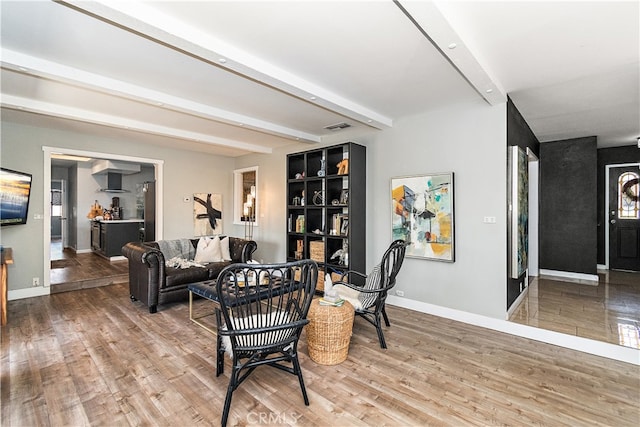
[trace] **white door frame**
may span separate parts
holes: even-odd
[[[528,200],[528,229],[529,233],[528,238],[528,277],[535,277],[539,276],[539,159],[531,150],[527,149],[528,159],[528,185],[529,189]]]
[[[633,166],[639,166],[640,168],[640,163],[634,163],[609,164],[605,166],[605,197],[604,202],[605,234],[604,244],[605,254],[605,267],[608,271],[609,267],[609,258],[610,254],[609,241],[609,226],[611,218],[610,219],[609,194],[609,186],[610,184],[609,179],[610,169],[613,168]]]
[[[51,215],[50,205],[51,203],[51,154],[62,154],[105,159],[133,162],[153,164],[156,183],[156,239],[161,241],[163,226],[163,167],[164,161],[156,159],[143,158],[131,156],[72,149],[56,147],[43,146],[44,158],[43,172],[44,180],[44,193],[43,210],[44,214],[43,227],[44,252],[43,269],[44,279],[43,284],[45,288],[50,287],[50,275]]]

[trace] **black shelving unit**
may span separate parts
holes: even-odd
[[[348,269],[365,273],[366,259],[366,147],[350,142],[287,155],[287,260],[312,258],[317,261],[320,269],[317,291],[323,290],[323,281],[326,271],[339,273]],[[338,166],[347,158],[349,168],[345,171]],[[358,282],[356,276],[348,279]]]

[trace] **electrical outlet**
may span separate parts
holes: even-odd
[[[35,287],[41,286],[40,285],[40,281],[39,277],[33,277],[32,281],[32,285]]]
[[[400,290],[396,290],[395,292],[397,296],[403,297],[404,296],[404,292]]]

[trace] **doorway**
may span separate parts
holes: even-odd
[[[65,218],[66,207],[65,198],[66,200],[65,183],[63,179],[53,179],[51,182],[51,200],[50,204],[51,222],[51,249],[50,260],[53,261],[62,259],[64,250],[67,246],[66,237],[67,236],[65,228],[66,224],[66,216]]]
[[[607,233],[608,251],[607,262],[609,270],[620,270],[640,272],[640,202],[639,198],[640,180],[640,163],[621,165],[607,165],[607,180],[608,222]]]
[[[119,155],[62,148],[44,146],[44,167],[43,171],[44,181],[44,186],[43,190],[44,194],[51,194],[52,188],[52,176],[52,155],[63,156],[96,158],[153,165],[154,171],[154,178],[156,182],[156,198],[155,202],[156,212],[155,231],[156,239],[162,239],[163,232],[162,228],[163,220],[163,213],[162,209],[163,203],[163,160],[142,158],[124,155]],[[49,197],[45,197],[44,204],[43,238],[44,248],[43,271],[44,281],[43,285],[48,288],[52,284],[51,253],[52,231],[51,226],[52,218],[51,201]],[[73,212],[73,216],[79,221],[86,221],[85,217],[77,212]],[[89,239],[89,231],[87,230],[86,236],[75,236],[78,240],[82,238]],[[94,267],[87,268],[84,270],[100,270]],[[77,251],[77,255],[92,255],[91,253],[81,254]]]
[[[534,278],[539,276],[539,159],[531,150],[527,148],[528,162],[528,230],[528,281],[527,286],[532,282]]]

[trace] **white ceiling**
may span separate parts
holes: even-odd
[[[505,2],[469,1],[255,1],[143,2],[1,1],[2,120],[108,136],[229,156],[269,152],[276,147],[291,144],[313,144],[338,131],[351,138],[391,127],[400,118],[459,102],[483,98],[490,106],[504,102],[508,93],[540,141],[597,135],[600,147],[632,145],[640,135],[640,9],[638,1]],[[323,127],[343,122],[352,125],[349,130],[333,131]]]

